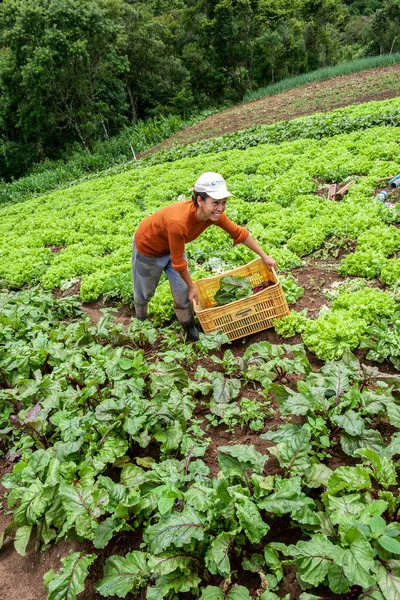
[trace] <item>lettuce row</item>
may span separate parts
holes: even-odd
[[[377,176],[395,171],[398,154],[398,128],[380,128],[355,134],[346,134],[320,140],[302,140],[275,146],[262,145],[244,151],[234,150],[212,155],[213,165],[223,172],[237,198],[229,200],[228,215],[235,221],[245,226],[269,254],[275,257],[281,270],[290,269],[301,264],[301,257],[317,250],[329,239],[355,240],[361,238],[357,252],[343,259],[343,272],[373,276],[383,273],[384,279],[394,285],[398,268],[394,254],[399,246],[394,227],[386,224],[389,211],[378,202],[371,201]],[[141,218],[187,193],[198,173],[206,168],[205,158],[199,157],[175,162],[171,178],[171,165],[155,165],[114,176],[105,177],[20,204],[1,208],[0,279],[5,287],[17,287],[38,282],[47,289],[80,285],[81,300],[92,301],[104,294],[132,302],[130,271],[131,238]],[[210,260],[217,258],[226,262],[227,268],[250,261],[255,256],[243,245],[233,247],[229,236],[213,226],[187,248],[191,272],[212,271]],[[339,181],[355,173],[359,174],[344,201],[335,203],[313,193],[326,182]],[[381,245],[377,248],[367,241],[369,230],[375,231]],[[366,266],[363,271],[358,264],[362,255]],[[250,165],[255,172],[246,174]],[[164,319],[163,308],[158,321]],[[164,317],[170,313],[171,303]]]

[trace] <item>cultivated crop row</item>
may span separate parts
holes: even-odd
[[[141,219],[169,202],[190,196],[190,188],[200,172],[212,169],[223,172],[236,196],[229,201],[228,214],[232,219],[248,228],[251,234],[277,262],[280,270],[289,270],[301,264],[302,258],[326,245],[341,247],[348,252],[337,269],[342,275],[380,280],[395,298],[400,280],[400,234],[397,225],[400,219],[397,205],[387,207],[374,199],[378,179],[395,174],[398,169],[400,130],[396,127],[374,127],[367,130],[321,139],[302,139],[277,145],[266,144],[244,150],[232,150],[190,158],[135,169],[129,172],[103,178],[2,209],[0,229],[0,274],[4,287],[17,287],[39,283],[47,289],[65,289],[75,284],[79,285],[82,301],[96,300],[101,295],[132,302],[130,263],[132,235]],[[303,332],[303,340],[321,359],[339,358],[345,348],[354,349],[376,317],[390,317],[394,312],[394,303],[381,291],[366,290],[344,304],[336,302],[331,313],[322,315],[314,325],[307,324],[304,317],[291,316],[281,333]],[[254,256],[242,245],[232,248],[230,238],[218,228],[213,227],[187,248],[191,273],[197,278],[247,262]],[[150,310],[155,324],[162,324],[172,317],[172,303],[167,281],[158,288]],[[341,202],[327,200],[328,183],[345,182],[350,178],[356,182]],[[385,308],[371,307],[369,314],[362,314],[353,307],[355,301],[383,304]]]
[[[304,590],[301,600],[314,600],[318,585],[344,598],[397,599],[400,582],[400,528],[395,455],[400,454],[400,424],[399,379],[362,364],[348,351],[341,361],[329,362],[313,373],[302,346],[274,346],[266,342],[251,344],[240,358],[220,346],[228,340],[220,334],[204,336],[195,345],[180,344],[173,327],[160,332],[133,319],[127,330],[114,322],[111,310],[105,310],[103,319],[95,326],[79,312],[77,298],[54,300],[51,295],[32,291],[0,295],[0,375],[3,383],[0,395],[1,431],[9,440],[3,448],[17,462],[12,473],[3,477],[14,519],[2,535],[14,537],[16,550],[23,555],[32,536],[41,550],[63,538],[80,540],[86,548],[64,557],[61,573],[51,571],[44,576],[49,599],[74,598],[83,589],[89,566],[98,561],[104,565],[103,577],[95,584],[99,595],[124,597],[145,587],[148,599],[172,598],[185,591],[205,599],[250,600],[250,591],[241,584],[240,572],[257,573],[262,600],[277,600],[287,567],[294,564]],[[280,425],[263,433],[258,447],[235,444],[218,448],[219,475],[210,475],[207,421],[262,430],[271,415],[272,401],[282,416]],[[125,541],[126,553],[115,553],[114,537]],[[338,453],[346,457],[339,468],[329,466]],[[286,543],[282,533],[290,525],[294,543]],[[200,363],[206,357],[215,364],[211,372]]]

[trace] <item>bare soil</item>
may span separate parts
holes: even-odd
[[[271,123],[317,112],[327,112],[338,107],[395,97],[400,93],[400,64],[310,84],[297,89],[232,108],[209,118],[177,134],[151,151],[181,143],[189,143],[199,140],[246,128],[252,125]],[[53,545],[45,552],[35,550],[33,542],[29,544],[26,557],[22,557],[14,550],[12,540],[7,539],[0,553],[0,600],[45,600],[47,595],[42,582],[43,575],[51,568],[59,569],[61,565],[60,559],[70,551],[85,550],[86,545],[75,541],[63,541]],[[336,271],[344,251],[337,256],[316,255],[306,258],[303,265],[292,271],[298,282],[305,290],[304,296],[292,307],[297,310],[308,309],[308,315],[314,319],[324,304],[328,304],[324,291],[334,283],[344,281]],[[252,444],[261,452],[266,453],[270,442],[260,439],[259,434],[248,429],[236,428],[234,433],[228,432],[223,426],[206,430],[211,439],[205,458],[213,476],[219,471],[217,460],[218,447],[229,443]],[[107,555],[116,553],[123,554],[137,547],[137,540],[122,536],[110,542],[105,551],[100,551],[100,559],[93,565],[83,593],[79,595],[79,600],[100,600],[101,596],[94,589],[94,584],[102,575],[102,565]],[[235,355],[241,355],[248,345],[264,340],[280,345],[284,340],[272,328],[232,343],[230,347]],[[299,533],[298,529],[288,527],[287,519],[277,519],[271,524],[270,541],[274,539],[288,543],[296,543]],[[291,600],[297,600],[301,592],[293,568],[287,567],[282,595],[289,593]],[[248,587],[255,597],[260,584],[260,576],[239,570],[239,582]],[[3,488],[0,483],[0,532],[10,523],[13,518],[7,511]],[[94,322],[101,319],[103,304],[101,300],[81,306]],[[351,464],[352,459],[345,455],[339,449],[332,454],[329,465],[332,469],[344,464]],[[127,307],[121,307],[117,314],[117,320],[127,326],[135,311]],[[273,416],[265,421],[265,430],[277,428],[282,420],[277,409]],[[279,464],[272,456],[267,462],[265,468],[267,474],[279,473]],[[0,461],[0,476],[13,470],[12,458]],[[309,352],[308,357],[314,370],[323,364]],[[71,289],[56,295],[61,296],[79,293],[80,282]],[[399,200],[400,191],[391,192],[390,202]],[[249,388],[244,395],[250,397],[258,393]],[[301,336],[295,336],[289,343],[301,343]],[[380,365],[381,371],[394,372],[391,367]],[[376,189],[391,191],[384,182]],[[199,406],[197,415],[201,418],[205,411]],[[210,360],[207,369],[218,368]],[[365,358],[365,352],[357,351],[359,358]],[[62,248],[54,246],[50,250],[57,252]],[[137,598],[132,594],[128,594],[127,599]]]

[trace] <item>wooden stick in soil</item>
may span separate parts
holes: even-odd
[[[328,195],[328,199],[333,200],[334,200],[337,192],[337,184],[330,184],[329,187]]]
[[[388,177],[379,178],[374,181],[379,182],[387,181],[393,178],[392,176],[388,176]]]
[[[338,200],[342,200],[344,196],[347,192],[351,185],[352,185],[356,182],[353,180],[349,182],[343,187],[336,192],[335,199]]]

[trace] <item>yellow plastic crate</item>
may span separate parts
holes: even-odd
[[[286,299],[276,273],[268,270],[261,258],[258,258],[244,266],[236,268],[219,275],[194,281],[199,293],[199,303],[194,303],[195,312],[205,333],[221,330],[232,340],[272,327],[274,319],[289,315],[289,310]],[[214,297],[219,287],[221,278],[228,275],[247,277],[254,287],[264,282],[274,282],[269,287],[249,297],[238,300],[223,306],[217,306]]]

